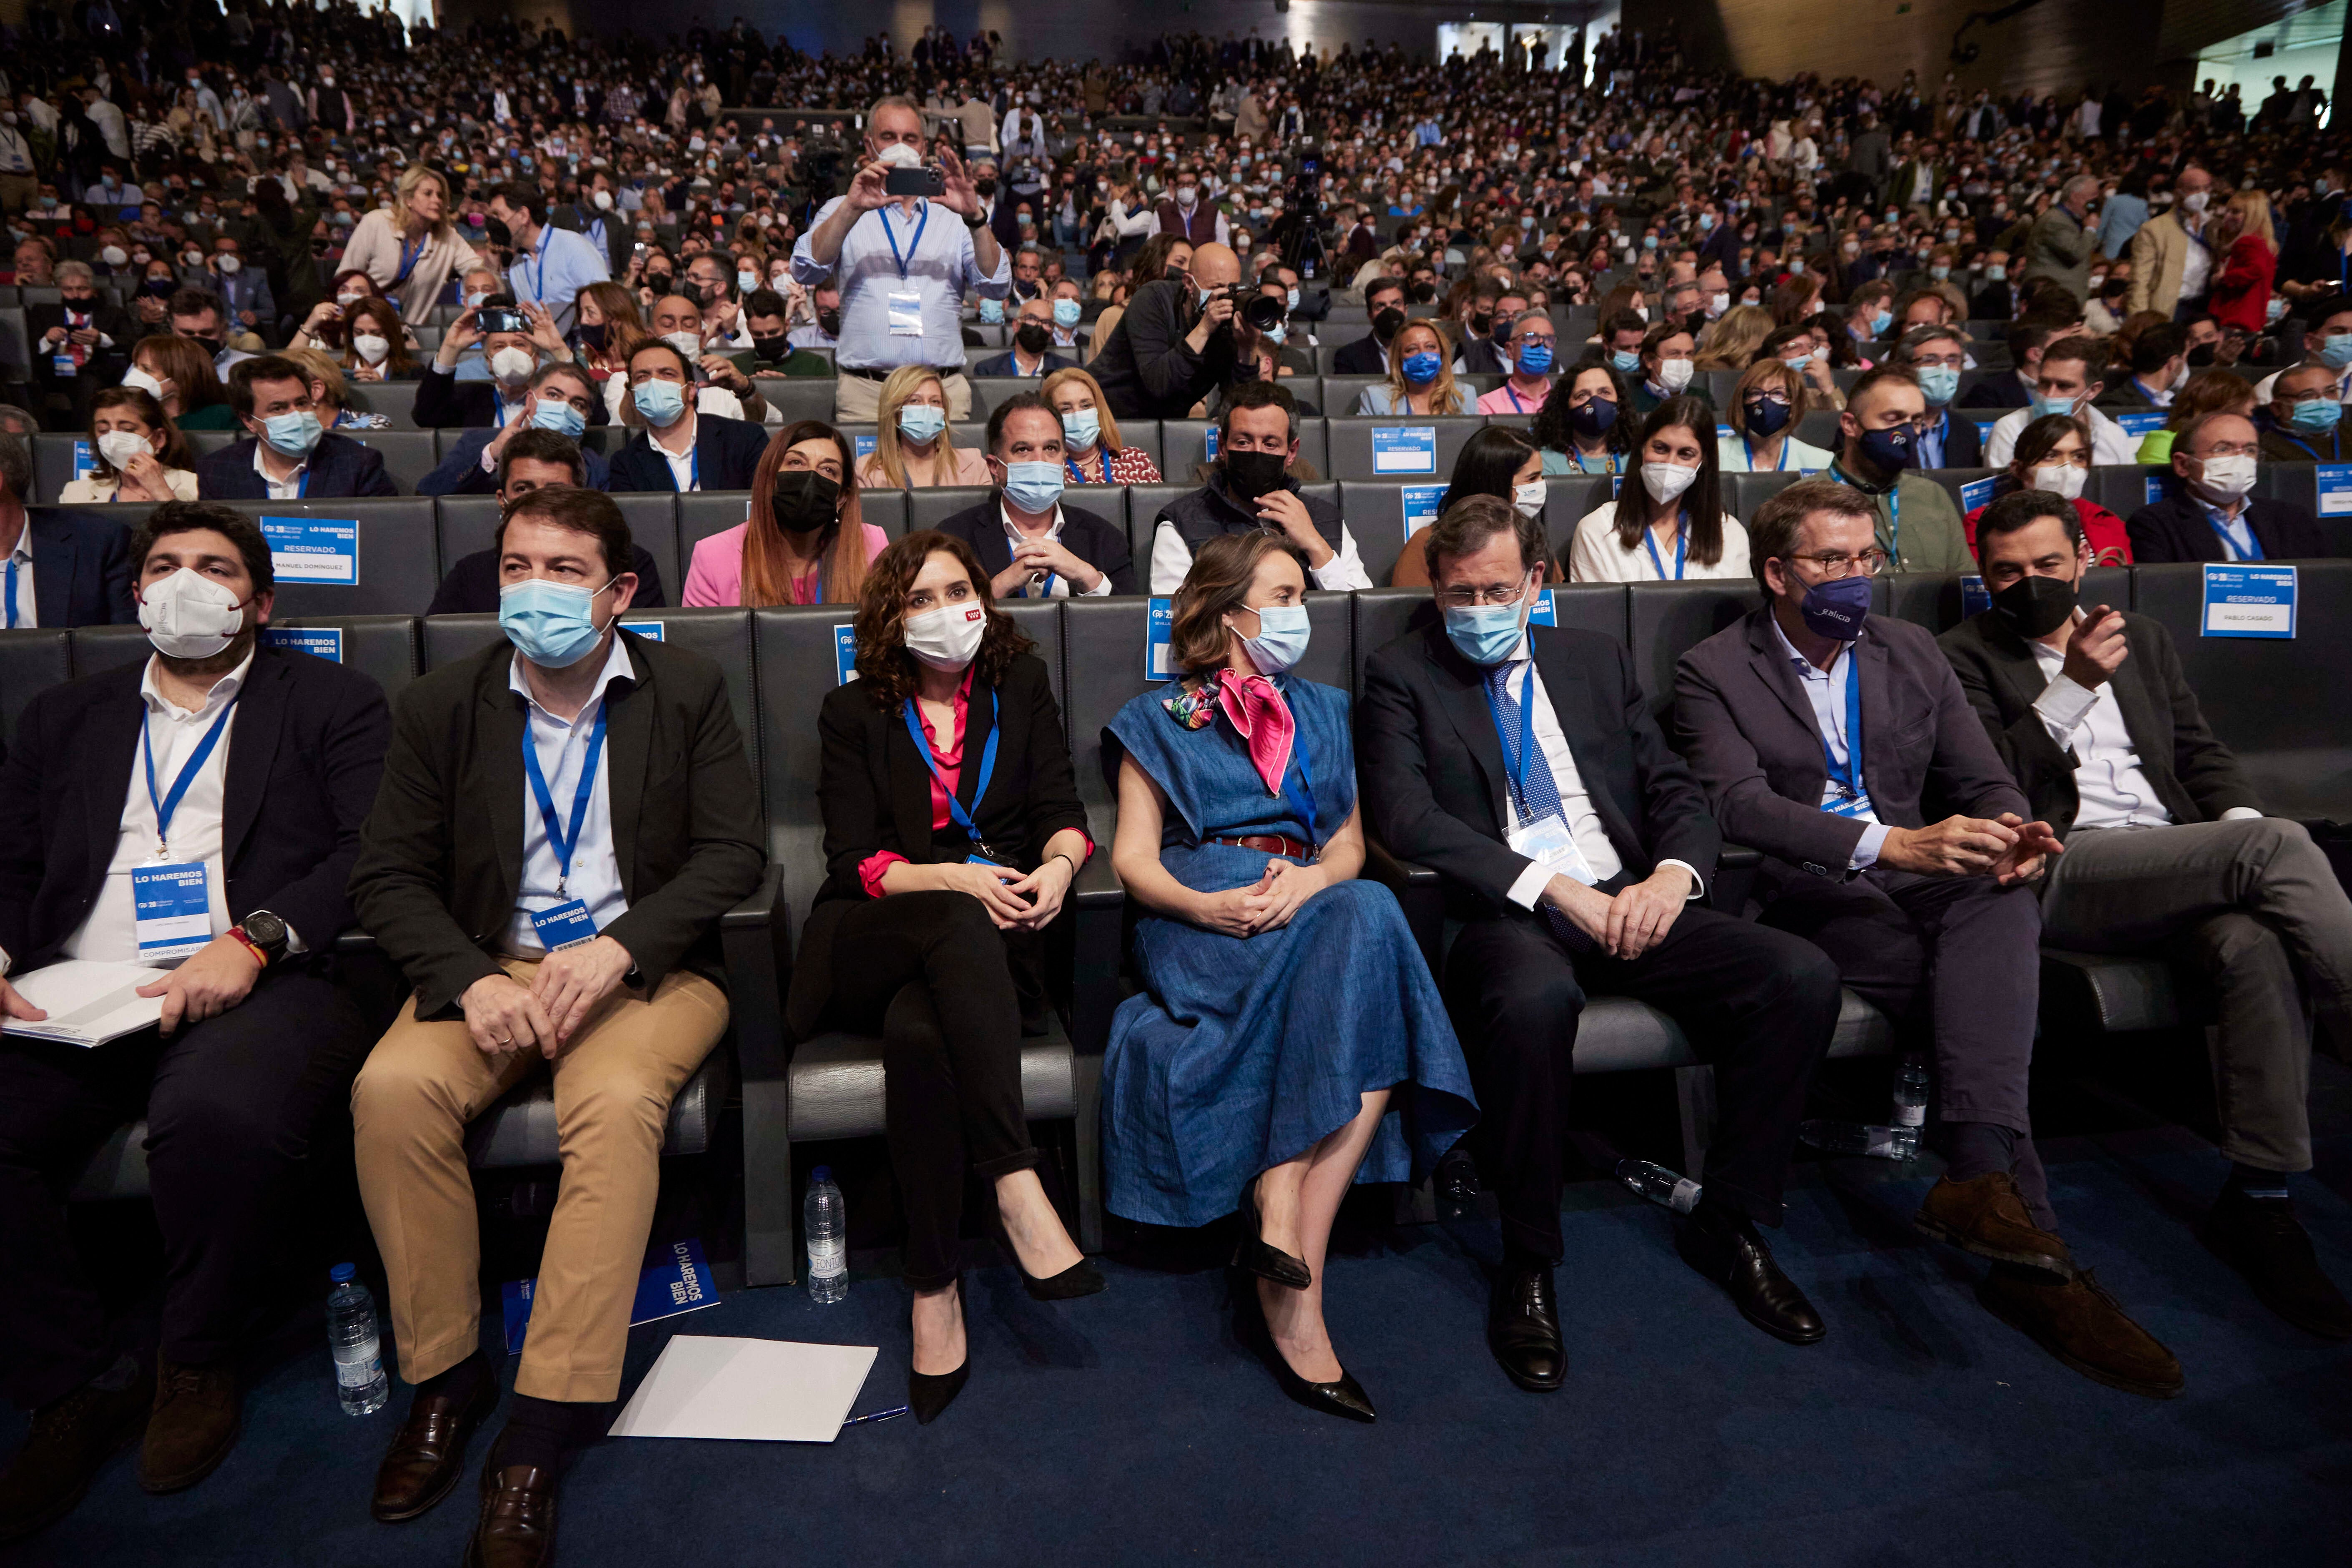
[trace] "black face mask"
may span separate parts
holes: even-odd
[[[222,351],[223,340],[193,334],[188,334],[188,340],[199,346],[207,356],[216,358]]]
[[[1049,344],[1049,331],[1045,326],[1033,321],[1020,324],[1014,333],[1014,342],[1022,351],[1034,355],[1043,353]]]
[[[1372,315],[1372,329],[1378,340],[1383,342],[1390,342],[1401,329],[1406,321],[1406,313],[1400,308],[1391,306],[1382,308]]]
[[[974,194],[983,199],[991,198],[995,194],[996,183],[993,178],[982,178],[973,181]]]
[[[815,314],[816,323],[821,331],[829,336],[838,337],[841,324],[841,311],[837,307],[831,309],[819,309]]]
[[[1569,409],[1569,418],[1571,428],[1577,433],[1589,438],[1601,436],[1613,426],[1618,414],[1618,405],[1614,400],[1594,397],[1583,405]]]
[[[770,337],[754,337],[753,342],[753,352],[763,363],[780,363],[793,353],[788,335],[780,334]]]
[[[646,274],[646,285],[658,296],[671,292],[674,275],[667,271],[655,271]]]
[[[1470,325],[1473,331],[1479,335],[1490,335],[1495,322],[1495,312],[1490,310],[1474,312],[1470,319]]]
[[[1769,437],[1781,430],[1790,420],[1793,411],[1792,404],[1759,397],[1747,399],[1744,405],[1747,427],[1755,435]]]
[[[779,471],[774,477],[771,505],[772,516],[779,528],[790,532],[803,533],[821,530],[835,522],[842,489],[837,482],[814,470]]]
[[[712,287],[688,279],[676,283],[672,291],[680,297],[687,299],[698,308],[705,308],[710,303],[713,291]]]
[[[593,351],[600,352],[606,346],[607,333],[607,323],[599,322],[592,324],[583,322],[578,329],[581,344]]]
[[[2066,579],[2030,574],[1990,596],[1993,611],[2027,639],[2037,639],[2055,630],[2071,617],[2078,605],[2078,588]]]
[[[173,279],[151,279],[142,281],[142,290],[152,297],[167,298],[177,290],[178,283]]]
[[[2186,363],[2192,368],[2208,368],[2213,364],[2215,358],[2215,345],[2209,342],[2196,345],[2189,350],[2186,356]]]
[[[1240,500],[1252,501],[1282,487],[1287,458],[1281,451],[1228,452],[1223,458],[1229,492]]]
[[[512,233],[508,225],[491,216],[486,220],[486,236],[493,245],[502,247],[509,247],[512,243]]]
[[[1413,302],[1424,304],[1433,302],[1436,297],[1436,290],[1433,283],[1423,282],[1412,285],[1409,291],[1409,297]]]

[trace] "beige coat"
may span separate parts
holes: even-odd
[[[398,307],[405,321],[421,321],[450,279],[485,259],[466,240],[453,232],[450,237],[429,237],[405,284],[392,292],[404,247],[392,211],[379,208],[367,213],[357,225],[341,264],[343,268],[363,268],[384,296]]]
[[[2129,245],[2131,274],[2126,300],[2129,313],[2152,310],[2171,316],[2179,300],[2184,266],[2191,246],[2199,243],[2181,224],[2177,207],[2150,217],[2134,235]]]
[[[119,489],[118,476],[92,474],[68,482],[62,489],[58,498],[59,504],[85,504],[108,503],[115,500]],[[173,496],[182,500],[194,501],[199,499],[198,478],[193,471],[166,468],[165,472],[167,483]]]

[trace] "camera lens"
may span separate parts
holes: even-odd
[[[1259,331],[1268,331],[1281,324],[1286,313],[1285,300],[1262,293],[1256,293],[1241,305],[1241,313],[1251,327]]]

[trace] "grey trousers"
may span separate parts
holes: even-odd
[[[2051,945],[2095,953],[2152,952],[2189,964],[2210,978],[2218,994],[2221,1020],[2210,1056],[2225,1156],[2251,1166],[2284,1172],[2305,1171],[2313,1164],[2307,1112],[2312,1009],[2340,1029],[2352,1022],[2352,906],[2325,855],[2297,822],[2268,818],[2076,832],[2054,864],[2043,894],[2042,931]]]

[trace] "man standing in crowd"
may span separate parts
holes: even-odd
[[[2211,246],[2205,237],[2213,177],[2206,168],[2192,162],[2175,180],[2175,203],[2142,225],[2129,242],[2130,277],[2126,299],[2131,314],[2152,310],[2180,321],[2202,309],[2218,265]]]
[[[491,195],[487,210],[489,242],[508,252],[509,290],[516,300],[539,305],[550,314],[558,336],[570,334],[575,322],[574,300],[583,287],[610,279],[605,254],[584,235],[549,225],[547,197],[534,186],[518,182],[499,186]]]
[[[141,1486],[158,1494],[193,1486],[216,1468],[236,1441],[241,1403],[236,1361],[259,1333],[312,1135],[366,1055],[373,1029],[343,984],[333,945],[355,920],[345,889],[391,728],[382,690],[371,678],[329,659],[258,646],[274,599],[271,552],[253,521],[224,506],[174,501],[157,506],[131,542],[151,656],[40,691],[15,724],[0,792],[0,1015],[34,1025],[48,1016],[17,988],[66,960],[158,966],[139,995],[161,998],[160,1024],[94,1047],[12,1035],[0,1043],[0,1335],[8,1395],[33,1415],[26,1442],[0,1478],[0,1542],[19,1539],[69,1513],[113,1452],[137,1439]],[[68,1233],[63,1193],[106,1137],[143,1118],[147,1181],[165,1255],[160,1348],[118,1342]]]

